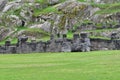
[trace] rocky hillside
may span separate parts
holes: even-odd
[[[120,0],[74,0],[0,0],[0,40],[2,44],[5,40],[11,40],[12,42],[16,42],[17,38],[24,35],[28,36],[30,40],[35,39],[39,40],[41,39],[45,40],[50,38],[49,37],[51,34],[55,36],[57,36],[57,34],[68,34],[68,37],[71,37],[73,33],[79,33],[82,31],[86,31],[91,33],[90,36],[92,37],[96,37],[109,38],[111,33],[117,31],[115,30],[119,30],[120,18]]]

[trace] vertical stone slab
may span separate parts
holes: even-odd
[[[81,51],[81,44],[80,46],[81,42],[80,44],[80,38],[79,34],[75,34],[73,35],[72,48],[72,52],[77,52]]]
[[[69,42],[63,42],[62,45],[62,52],[71,52],[72,51],[71,47],[71,43]]]
[[[10,41],[6,41],[5,44],[5,53],[11,53],[9,47],[11,46],[11,42]]]
[[[81,34],[80,32],[81,38],[81,49],[83,52],[88,51],[90,51],[90,45],[91,47],[90,39],[88,37],[88,33],[84,32],[83,32]]]

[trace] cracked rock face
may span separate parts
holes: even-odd
[[[0,11],[4,10],[3,9],[6,5],[8,1],[9,0],[0,0]]]
[[[6,39],[7,35],[10,35],[11,31],[10,29],[0,28],[0,41],[2,41],[5,37]]]
[[[88,0],[86,1],[90,2],[94,1],[96,3],[112,3],[119,2],[120,0]]]

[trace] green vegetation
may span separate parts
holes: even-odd
[[[40,8],[38,9],[39,8],[35,8],[35,6],[32,6],[28,5],[27,1],[24,5],[24,6],[21,7],[16,9],[12,9],[8,11],[5,13],[4,14],[1,18],[2,20],[1,19],[2,23],[1,26],[5,26],[6,27],[13,28],[14,32],[15,31],[14,33],[16,33],[20,31],[25,30],[25,34],[32,35],[32,36],[36,35],[34,36],[38,35],[39,38],[40,37],[42,36],[39,36],[40,33],[40,35],[43,34],[42,38],[39,39],[42,40],[48,40],[49,38],[49,33],[47,33],[41,30],[35,29],[30,29],[26,27],[18,27],[16,28],[16,26],[8,26],[8,25],[6,26],[6,22],[10,22],[11,21],[10,18],[7,17],[7,15],[11,15],[9,14],[19,16],[21,19],[20,13],[22,10],[22,9],[24,10],[26,8],[33,10],[34,15],[33,13],[32,17],[35,17],[39,15],[44,14],[49,15],[49,13],[55,13],[60,14],[58,13],[63,14],[64,14],[64,13],[57,10],[56,5],[57,4],[53,5],[50,5],[48,2],[48,0],[35,0],[35,2],[40,4]],[[113,13],[120,12],[120,3],[108,4],[98,4],[92,3],[90,4],[94,7],[99,7],[101,10],[95,13],[98,14],[109,14]],[[72,15],[68,13],[67,15],[63,16],[63,20],[62,18],[61,21],[59,25],[58,25],[61,30],[64,29],[65,19],[66,17],[70,17],[72,18],[76,16],[77,15],[75,14],[73,13]],[[91,30],[89,31],[89,30],[85,32],[95,32],[98,33],[106,31],[111,31],[115,29],[109,30],[110,29],[106,29],[104,30]],[[68,38],[72,38],[73,37],[73,33],[71,32],[72,30],[67,34]],[[92,38],[98,38],[107,39],[109,38],[105,38],[100,36],[89,36]],[[4,43],[8,38],[9,40],[9,36],[7,36],[4,40],[0,42],[0,44],[4,44]],[[12,43],[16,43],[17,42],[17,38],[13,37],[15,38],[12,38]],[[97,28],[101,28],[102,24],[101,23],[97,23]],[[84,23],[88,23],[92,21],[86,20],[81,21]],[[79,24],[74,25],[74,29],[78,28],[76,27],[82,22],[77,23]],[[76,1],[84,2],[87,0],[78,0]],[[60,1],[59,3],[67,1],[65,0],[59,0]],[[73,10],[75,10],[75,13],[76,13],[77,10],[79,10],[77,7]],[[28,23],[29,25],[32,24],[36,24],[33,22]],[[113,22],[112,24],[117,24]],[[17,29],[18,30],[14,30],[14,28]],[[11,1],[15,1],[13,0],[8,0]],[[92,23],[94,23],[93,21]],[[79,32],[80,34],[80,31]]]
[[[76,1],[84,2],[87,0],[78,0]]]
[[[38,28],[34,28],[22,27],[17,27],[15,32],[12,34],[18,33],[20,31],[24,31],[23,34],[27,36],[30,36],[38,38],[37,40],[36,38],[37,41],[42,40],[47,41],[45,40],[49,40],[49,36],[50,34]],[[17,43],[17,37],[12,38],[9,36],[7,36],[4,40],[0,42],[0,45],[4,45],[6,40],[8,40],[10,37],[11,41],[12,45],[13,44]],[[30,42],[31,40],[32,39],[27,40]]]
[[[52,53],[44,54],[46,53],[38,54],[18,54],[8,55],[10,54],[4,55],[0,55],[0,80],[119,80],[120,72],[120,55],[119,53],[120,51],[95,51],[93,52],[70,53]]]
[[[73,34],[70,30],[67,34],[67,38],[72,39],[73,38]]]
[[[92,3],[90,4],[94,7],[99,7],[101,9],[107,9],[105,8],[110,7],[110,4],[100,4]]]
[[[85,32],[101,32],[110,31],[117,30],[115,29],[98,29],[96,30],[88,30]]]
[[[47,4],[49,3],[45,0],[36,0],[36,2],[41,4],[42,5],[46,5],[48,6],[47,7],[40,9],[33,9],[35,10],[34,13],[35,11],[34,15],[37,16],[41,14],[45,14],[53,12],[54,13],[62,13],[60,12],[59,12],[55,6],[53,4],[52,6],[48,5]],[[67,0],[60,0],[60,2],[65,2]],[[84,2],[85,2],[85,0],[79,0],[77,1]]]
[[[50,6],[44,9],[34,9],[35,12],[34,15],[37,16],[41,14],[45,14],[53,12],[56,13],[58,13],[58,11],[54,6]]]
[[[35,2],[40,3],[44,3],[48,1],[46,0],[35,0]]]
[[[118,12],[120,12],[120,3],[108,4],[98,4],[92,3],[92,6],[97,7],[99,7],[101,10],[95,13],[98,14],[110,14],[113,13],[111,14]]]
[[[111,40],[111,38],[98,36],[90,36],[91,39],[100,39],[107,40]]]

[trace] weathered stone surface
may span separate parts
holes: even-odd
[[[90,51],[90,45],[91,47],[90,39],[89,38],[85,38],[83,43],[81,43],[82,48],[81,46],[81,48],[82,52],[88,51],[86,52]]]
[[[50,26],[51,28],[51,23],[47,21],[42,24],[37,24],[29,27],[32,28],[39,28],[47,32],[50,32],[51,31]]]
[[[45,52],[46,50],[46,43],[41,41],[37,43],[36,50],[38,52]]]
[[[47,44],[46,47],[46,52],[61,52],[61,47],[63,47],[59,44],[61,43],[56,43],[56,41],[55,40],[51,40],[53,41],[49,41],[51,42]]]
[[[10,46],[9,49],[10,49],[10,53],[14,53],[13,54],[17,52],[17,50],[15,46]]]
[[[7,24],[9,25],[7,26],[23,26],[23,22],[18,16],[14,15],[10,15],[6,17],[10,20]],[[25,24],[24,23],[24,25],[25,25]]]
[[[102,3],[112,3],[119,2],[119,0],[86,0],[89,2]]]
[[[5,46],[10,46],[11,44],[11,42],[10,41],[6,41],[5,44]]]
[[[0,46],[0,53],[4,54],[5,52],[6,54],[6,50],[5,46]]]
[[[48,3],[52,5],[60,2],[58,1],[60,0],[48,0]]]
[[[91,50],[104,50],[102,49],[107,48],[109,50],[115,50],[116,48],[116,47],[113,41],[109,40],[97,39],[92,39],[90,40],[91,42]]]
[[[8,27],[8,29],[3,28],[1,29],[0,30],[0,41],[5,39],[10,33],[11,35],[11,31]]]
[[[71,43],[69,42],[63,42],[62,45],[62,52],[71,52],[72,51],[71,47]]]
[[[21,46],[25,44],[27,42],[28,38],[29,37],[24,36],[20,36],[19,38],[18,36],[18,41],[17,46]]]
[[[9,0],[0,0],[0,11],[4,10],[3,9],[6,5],[8,1]]]
[[[79,38],[75,39],[74,39],[72,43],[72,52],[77,52],[81,51],[81,46],[82,48],[81,43],[81,42]]]
[[[18,46],[12,44],[11,45],[9,41],[6,41],[6,45],[0,46],[0,53],[32,53],[47,52],[78,52],[76,51],[81,52],[81,51],[84,52],[92,50],[120,50],[120,40],[115,40],[117,39],[111,40],[95,39],[89,39],[89,38],[85,36],[85,33],[84,36],[82,32],[82,36],[81,38],[77,37],[71,40],[67,39],[56,39],[58,40],[53,39],[46,42],[41,42],[43,41],[38,42],[34,41],[29,43],[25,41],[28,39],[26,38],[21,38],[23,39],[19,41],[18,40],[19,44]]]
[[[74,34],[73,37],[74,40],[78,39],[79,38],[80,38],[79,34]]]

